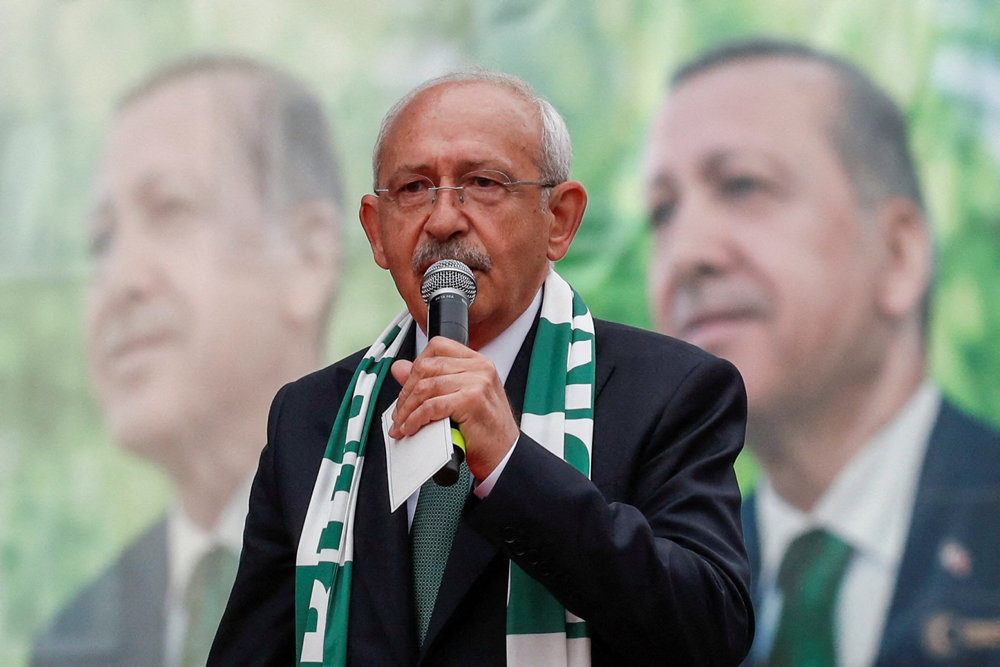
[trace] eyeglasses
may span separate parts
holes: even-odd
[[[438,190],[452,190],[457,192],[459,202],[464,204],[467,199],[483,206],[492,206],[500,203],[516,186],[526,186],[555,187],[556,183],[530,181],[512,181],[505,173],[494,170],[476,170],[468,173],[457,179],[457,184],[452,186],[436,186],[428,177],[419,175],[409,175],[401,177],[386,188],[374,188],[376,196],[384,197],[401,209],[412,211],[429,207],[436,203]]]

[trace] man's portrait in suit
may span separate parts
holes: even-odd
[[[161,469],[175,488],[175,505],[66,607],[36,639],[32,662],[41,665],[203,665],[235,573],[251,480],[262,444],[267,407],[278,386],[320,366],[331,303],[338,279],[340,178],[324,113],[316,96],[285,71],[244,57],[207,55],[188,58],[159,70],[126,94],[117,107],[96,172],[89,234],[93,271],[86,307],[86,343],[95,392],[117,444]]]
[[[373,153],[373,192],[362,197],[360,218],[376,263],[389,272],[406,307],[369,348],[283,387],[272,402],[264,451],[254,480],[239,572],[210,656],[209,665],[309,663],[383,665],[579,665],[737,664],[748,650],[753,632],[747,562],[739,527],[740,495],[733,467],[745,434],[745,392],[734,366],[676,339],[599,319],[556,270],[581,225],[588,197],[583,184],[570,178],[571,137],[559,112],[520,78],[496,72],[473,70],[429,80],[399,100],[384,117]],[[396,508],[389,504],[386,449],[405,446],[430,423],[446,419],[461,433],[466,452],[457,483],[442,487],[431,478]],[[425,273],[442,261],[465,265],[478,290],[468,310],[468,345],[433,334],[421,290]]]
[[[722,44],[677,69],[648,137],[645,189],[654,239],[648,286],[659,329],[734,362],[745,379],[748,397],[747,445],[762,470],[755,490],[743,508],[744,530],[752,567],[757,630],[750,663],[778,665],[995,664],[1000,658],[1000,568],[994,554],[1000,539],[1000,435],[949,402],[928,374],[927,347],[934,250],[932,233],[908,144],[906,119],[894,101],[863,72],[840,57],[791,42],[753,39]]]

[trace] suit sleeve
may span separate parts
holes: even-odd
[[[598,398],[595,408],[594,474],[597,485],[524,434],[490,495],[467,515],[473,526],[554,595],[567,609],[586,620],[595,646],[626,662],[642,664],[737,665],[748,650],[754,629],[749,592],[749,571],[739,519],[740,495],[732,465],[745,440],[746,400],[742,380],[731,364],[706,355],[673,384],[663,379],[662,368],[637,366],[612,376]]]
[[[294,614],[295,545],[289,538],[290,533],[284,521],[279,490],[279,476],[276,470],[275,425],[287,386],[276,395],[269,415],[268,444],[264,447],[251,491],[249,511],[244,533],[244,543],[237,576],[208,660],[208,665],[295,664]]]

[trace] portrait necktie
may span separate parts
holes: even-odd
[[[782,562],[777,582],[782,591],[784,600],[779,624],[768,663],[775,667],[831,667],[836,664],[836,651],[834,635],[834,607],[841,581],[851,555],[851,546],[823,529],[814,529],[800,536],[791,543]]]
[[[194,569],[185,594],[185,605],[188,616],[185,630],[182,663],[185,667],[205,664],[212,643],[228,599],[236,574],[238,563],[238,556],[224,547],[216,546],[202,556]]]
[[[441,486],[430,480],[421,487],[411,529],[411,541],[414,587],[419,637],[421,645],[425,637],[463,506],[469,491],[471,478],[467,464],[463,462],[460,466],[459,479],[452,486]]]

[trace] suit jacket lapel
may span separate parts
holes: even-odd
[[[942,400],[940,411],[932,431],[919,481],[907,538],[897,577],[893,599],[887,614],[877,664],[922,663],[949,658],[952,664],[991,664],[997,657],[995,649],[987,650],[958,629],[972,619],[972,624],[995,632],[1000,625],[996,610],[997,568],[993,567],[996,542],[994,524],[998,506],[994,473],[996,437],[965,416],[946,400]],[[979,469],[991,472],[974,479],[969,471],[970,462]],[[955,558],[945,557],[951,551]],[[932,623],[935,618],[943,624]]]
[[[415,623],[412,598],[412,584],[406,512],[405,504],[390,514],[384,442],[381,427],[381,415],[398,395],[401,386],[389,375],[385,379],[377,399],[366,447],[365,464],[357,507],[355,538],[355,562],[353,588],[365,597],[367,609],[360,612],[381,625],[384,641],[391,644],[399,664],[411,663],[416,642]],[[414,355],[414,335],[411,329],[398,357],[412,359]],[[352,624],[356,618],[352,607]]]
[[[741,516],[744,542],[752,573],[759,574],[762,568],[759,531],[756,519],[756,494],[750,494],[743,502],[741,509]],[[751,583],[751,598],[756,605],[761,603],[761,593],[759,583],[759,576],[753,576]]]

